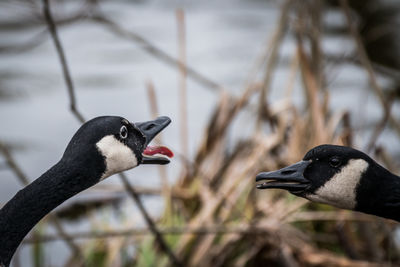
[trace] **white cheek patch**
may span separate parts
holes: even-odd
[[[335,175],[313,194],[306,195],[306,198],[312,201],[328,204],[334,206],[341,208],[350,209],[354,209],[356,205],[356,188],[360,181],[362,175],[367,169],[369,164],[365,160],[361,159],[353,159],[348,162],[348,164],[342,168],[340,172]]]
[[[104,173],[101,178],[102,180],[116,173],[136,167],[138,164],[137,158],[131,149],[122,143],[118,140],[112,135],[109,135],[104,137],[96,143],[96,145],[101,154],[105,157],[106,169]]]

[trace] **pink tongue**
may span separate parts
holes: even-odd
[[[170,158],[172,158],[174,155],[172,151],[166,147],[164,146],[147,146],[145,150],[143,152],[144,155],[148,155],[150,156],[156,154],[160,154],[165,155]]]

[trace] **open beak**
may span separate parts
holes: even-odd
[[[146,140],[144,145],[145,149],[142,153],[142,160],[141,164],[167,164],[170,162],[168,158],[172,158],[174,154],[171,150],[164,146],[149,146],[149,144],[155,136],[165,128],[171,123],[171,118],[163,116],[155,119],[156,120],[135,123],[134,126],[142,133]]]
[[[304,171],[311,162],[312,161],[301,161],[294,164],[276,171],[259,173],[256,177],[256,182],[267,180],[265,181],[267,182],[259,183],[255,186],[259,189],[277,188],[281,189],[285,189],[291,192],[301,192],[309,186],[309,181],[304,178]]]

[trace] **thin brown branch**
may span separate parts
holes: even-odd
[[[371,222],[377,222],[377,217],[361,213],[353,212],[348,212],[341,214],[339,218],[337,211],[301,211],[295,213],[289,217],[286,221],[289,223],[297,222],[314,221],[338,221],[336,220],[345,221],[350,221]],[[389,219],[388,222],[392,222]]]
[[[52,18],[50,11],[48,0],[44,0],[44,10],[46,21],[48,22],[49,28],[51,34],[59,56],[60,61],[62,66],[63,74],[67,87],[69,93],[70,103],[70,107],[71,111],[80,122],[82,123],[86,122],[84,118],[76,107],[76,103],[73,84],[68,67],[62,45],[58,37],[56,27]],[[159,233],[154,223],[148,214],[141,201],[138,195],[130,184],[125,175],[121,172],[120,176],[123,183],[127,191],[134,200],[142,214],[149,228],[150,228],[162,250],[167,254],[171,261],[175,266],[183,266],[177,259],[168,246],[165,241]]]
[[[130,184],[129,180],[128,179],[124,173],[120,173],[119,175],[126,189],[129,194],[133,199],[137,205],[143,216],[145,220],[150,231],[154,236],[161,249],[165,252],[174,266],[183,266],[183,265],[174,254],[171,249],[166,242],[148,213],[143,204],[141,201],[139,196],[135,190]]]
[[[103,24],[108,29],[115,34],[126,39],[132,40],[140,45],[140,48],[144,49],[145,51],[171,66],[179,69],[180,65],[179,61],[147,40],[136,33],[127,30],[123,28],[119,25],[108,18],[104,15],[97,14],[92,17],[93,21]],[[207,77],[191,67],[186,65],[185,68],[188,76],[200,84],[215,91],[219,91],[224,88],[216,82]]]
[[[209,225],[197,227],[184,226],[182,227],[163,227],[158,229],[159,235],[188,235],[186,234],[194,235],[233,234],[243,235],[244,234],[270,234],[276,230],[274,230],[267,227],[260,227],[247,225],[233,226],[222,225],[218,224],[219,225]],[[113,238],[131,236],[140,236],[153,234],[150,228],[137,227],[139,228],[132,228],[121,230],[90,231],[85,231],[70,233],[69,236],[73,239],[94,239]],[[343,221],[362,221],[369,222],[374,221],[372,216],[368,221],[367,216],[358,217],[357,214],[343,216],[339,218],[336,212],[326,212],[328,217],[325,216],[316,218],[312,215],[312,211],[304,214],[310,214],[310,220],[329,220],[334,221],[338,220]],[[23,241],[23,243],[45,242],[50,242],[57,241],[61,239],[59,235],[46,234],[41,236],[38,240],[27,236]],[[318,216],[324,212],[316,212]],[[295,219],[294,221],[303,221]]]
[[[192,234],[199,235],[222,234],[260,234],[271,233],[271,229],[258,227],[243,227],[239,226],[233,227],[217,225],[208,225],[210,226],[196,227],[169,227],[157,229],[161,235],[179,235]],[[95,232],[91,231],[85,232],[76,232],[70,235],[74,239],[92,239],[113,238],[127,236],[139,236],[152,234],[151,229],[139,227],[140,228],[134,228],[123,230],[112,230]],[[42,235],[39,239],[35,239],[28,237],[23,240],[23,243],[50,242],[56,241],[61,238],[57,235]]]
[[[125,29],[107,17],[103,14],[95,14],[90,18],[95,22],[103,24],[106,27],[112,32],[123,38],[131,40],[139,44],[141,48],[145,50],[150,54],[170,65],[178,69],[179,69],[180,65],[180,61],[159,48],[135,32],[129,31]],[[224,87],[216,82],[207,77],[188,65],[185,65],[185,69],[187,76],[202,85],[215,91],[219,91],[223,90],[227,93]],[[248,100],[253,93],[259,89],[259,87],[255,85],[248,85],[242,97],[238,98],[232,95],[231,94],[232,100],[237,101],[237,104],[234,111],[234,115],[239,110],[247,105]]]
[[[0,143],[0,153],[2,153],[6,161],[6,163],[8,166],[14,173],[23,185],[25,185],[29,184],[29,181],[27,177],[14,159],[10,152],[6,146],[6,145],[1,142]]]
[[[44,0],[44,7],[45,15],[46,19],[49,24],[49,28],[55,45],[57,50],[62,67],[65,80],[69,94],[70,102],[70,108],[73,113],[80,122],[83,123],[86,121],[79,111],[76,106],[75,94],[74,93],[74,88],[66,60],[64,51],[57,35],[56,25],[55,25],[51,15],[48,3],[48,0]],[[134,200],[146,221],[146,222],[154,235],[162,250],[167,254],[171,261],[175,266],[182,266],[176,258],[162,237],[158,232],[156,227],[154,223],[148,214],[141,201],[138,195],[130,184],[125,175],[121,172],[120,176],[125,188],[130,195]]]
[[[376,146],[376,142],[379,137],[384,130],[386,125],[388,122],[390,118],[390,110],[389,112],[384,112],[382,119],[380,121],[374,129],[374,130],[367,145],[366,151],[369,152],[371,152],[374,147]],[[389,100],[387,106],[388,104],[388,109],[391,110],[391,109],[393,102],[392,100]]]
[[[112,184],[107,184],[103,186],[105,187],[101,186],[104,184],[98,184],[95,188],[89,189],[90,191],[95,192],[100,192],[109,193],[113,194],[113,193],[117,194],[121,193],[126,192],[126,191],[123,186],[116,185]],[[163,195],[164,188],[145,187],[135,186],[135,190],[139,195],[144,196],[159,196]],[[189,198],[193,197],[193,194],[189,190],[181,188],[175,188],[170,192],[172,198],[181,199],[189,199]]]
[[[45,42],[47,39],[47,32],[48,31],[44,30],[36,34],[28,40],[24,42],[21,44],[16,44],[0,46],[0,53],[5,53],[9,54],[14,53],[16,54],[24,52],[33,49],[38,46]]]
[[[32,9],[32,13],[28,14],[24,17],[20,16],[18,20],[10,21],[2,21],[0,25],[0,30],[8,29],[17,30],[24,30],[28,31],[39,27],[46,26],[47,22],[42,20],[42,13],[32,16],[33,12],[37,13]],[[82,20],[87,18],[90,12],[84,4],[83,8],[78,11],[68,15],[64,17],[55,19],[55,22],[58,26],[71,24]]]
[[[8,54],[13,53],[17,54],[31,50],[39,46],[44,43],[47,39],[48,30],[42,30],[34,35],[24,42],[19,44],[15,44],[0,46],[0,53],[6,53]],[[82,9],[81,11],[68,17],[64,18],[58,19],[54,22],[59,28],[64,26],[68,26],[77,22],[80,22],[88,17],[89,10]],[[6,29],[23,27],[24,31],[31,27],[42,27],[43,20],[37,22],[33,19],[29,20],[20,20],[17,22],[9,24],[2,23],[0,26],[0,31],[2,28]],[[44,23],[48,23],[45,20]]]
[[[78,110],[76,105],[75,92],[72,80],[67,63],[64,51],[61,43],[58,37],[57,33],[57,29],[51,14],[49,3],[49,0],[43,0],[43,9],[46,20],[60,60],[62,66],[63,76],[69,93],[70,105],[70,110],[81,123],[86,122],[83,116]],[[165,241],[159,233],[154,223],[148,214],[141,201],[138,195],[130,184],[125,174],[121,173],[120,176],[125,188],[129,194],[134,200],[142,214],[152,233],[154,234],[157,241],[161,248],[167,255],[170,259],[174,266],[183,266],[177,259],[168,246]],[[65,235],[65,232],[62,233]]]
[[[67,63],[64,51],[57,32],[57,28],[52,17],[50,9],[49,0],[43,0],[43,10],[45,19],[48,25],[48,28],[55,46],[61,64],[64,80],[67,87],[70,100],[70,110],[82,124],[86,121],[76,107],[76,103],[75,92],[73,83]]]
[[[19,30],[17,29],[29,30],[32,28],[42,27],[43,24],[48,25],[47,21],[43,19],[43,15],[41,11],[40,13],[39,2],[37,1],[30,1],[32,6],[31,13],[23,18],[19,16],[19,19],[14,21],[8,22],[3,21],[0,25],[0,30],[4,29],[8,30],[13,29]],[[26,41],[20,44],[14,44],[10,45],[0,46],[0,53],[19,53],[27,51],[35,48],[43,43],[47,40],[47,29],[39,32]],[[83,20],[88,18],[92,11],[95,7],[95,2],[91,0],[85,0],[80,9],[72,14],[68,13],[66,16],[57,18],[54,19],[54,24],[56,24],[59,28],[63,26],[67,26],[72,24]]]

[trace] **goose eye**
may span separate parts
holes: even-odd
[[[120,130],[120,137],[123,139],[127,138],[128,134],[128,131],[126,126],[122,126]]]
[[[331,159],[330,157],[329,163],[332,167],[336,167],[340,166],[341,162],[341,160],[337,157],[332,157]]]

